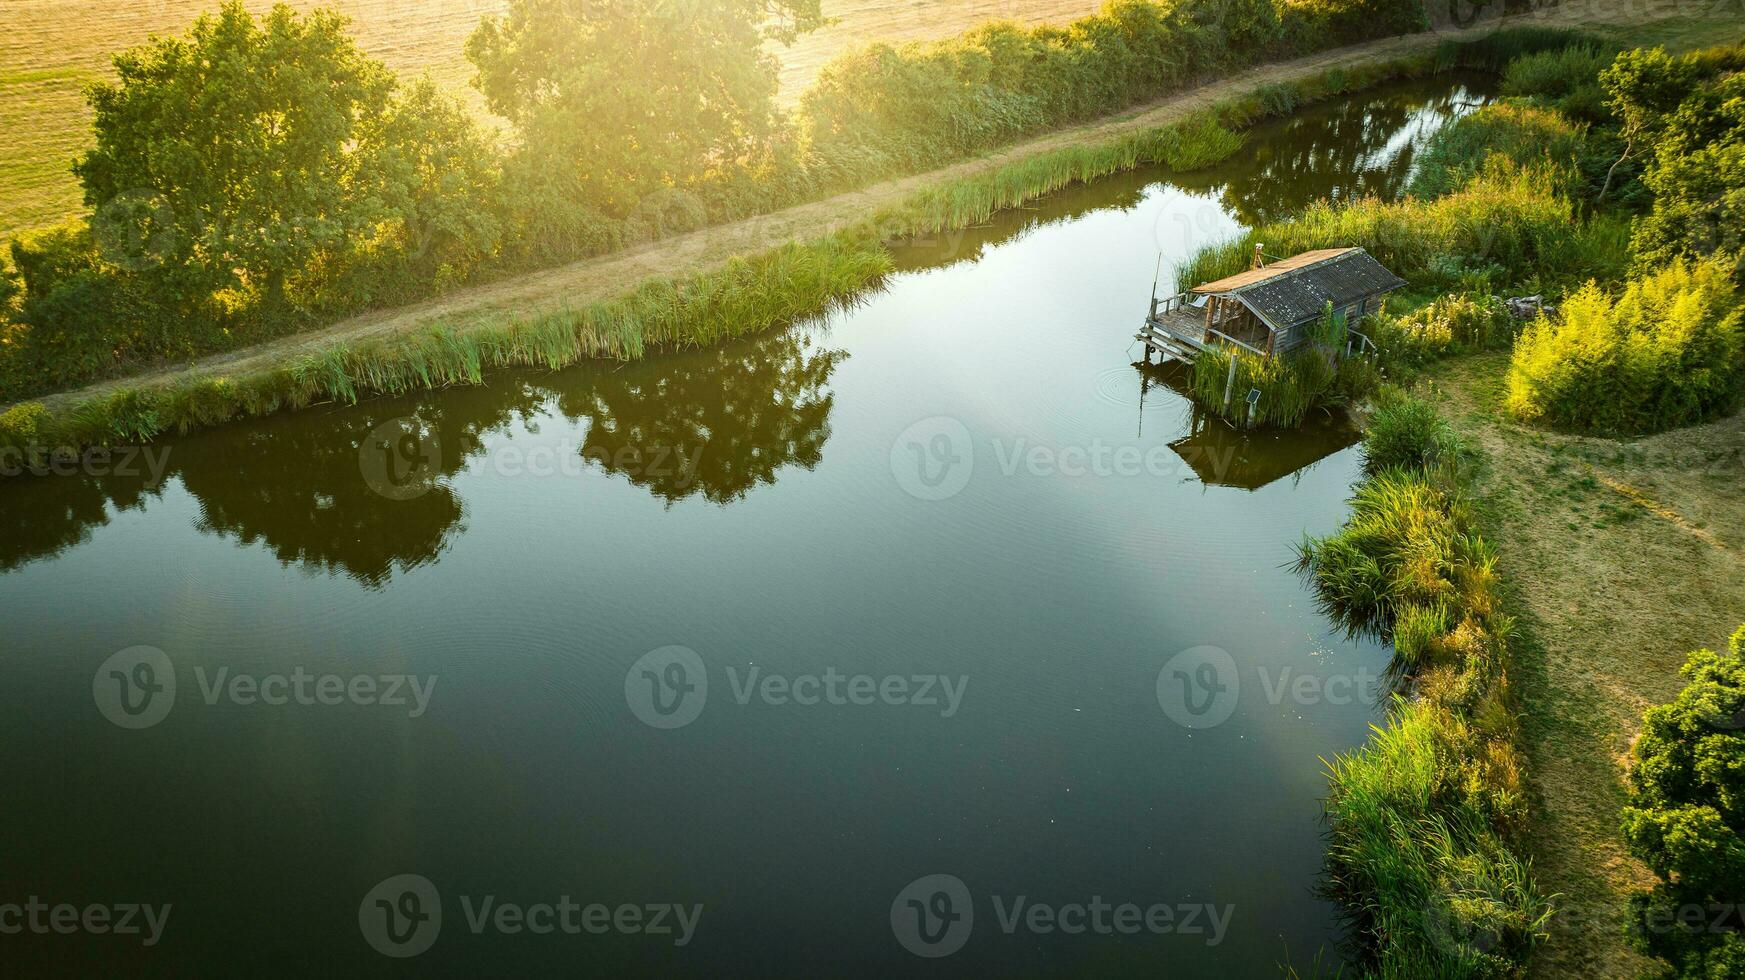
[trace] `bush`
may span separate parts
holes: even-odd
[[[1281,0],[1281,19],[1286,26],[1288,36],[1305,45],[1349,44],[1365,39],[1423,31],[1429,26],[1422,4],[1394,2],[1390,0]]]
[[[1391,469],[1426,471],[1444,465],[1457,463],[1465,452],[1463,444],[1452,428],[1427,401],[1407,395],[1399,395],[1384,401],[1370,419],[1364,445],[1365,472],[1372,475]]]
[[[0,413],[0,448],[10,448],[29,452],[39,450],[47,446],[52,426],[50,414],[45,407],[38,403],[21,403]]]
[[[1692,94],[1671,117],[1656,141],[1653,158],[1641,180],[1653,193],[1653,208],[1638,225],[1632,244],[1641,268],[1653,268],[1676,258],[1722,258],[1732,263],[1735,277],[1745,283],[1745,75],[1733,75]]]
[[[1285,255],[1326,247],[1360,246],[1392,271],[1417,285],[1438,288],[1460,287],[1473,270],[1489,274],[1504,284],[1540,279],[1554,280],[1592,273],[1583,267],[1590,253],[1579,247],[1574,213],[1554,173],[1541,168],[1511,166],[1499,158],[1454,193],[1432,200],[1386,201],[1376,198],[1316,203],[1295,219],[1268,224],[1201,251],[1177,270],[1177,282],[1199,284],[1248,269],[1255,245],[1264,242],[1270,253]]]
[[[1487,159],[1497,153],[1517,164],[1535,164],[1554,173],[1575,174],[1574,162],[1584,154],[1585,132],[1555,111],[1518,103],[1506,102],[1491,104],[1441,127],[1429,140],[1418,159],[1418,169],[1408,187],[1408,193],[1421,198],[1435,198],[1452,192],[1483,171]]]
[[[1614,61],[1617,52],[1584,45],[1526,55],[1510,62],[1503,72],[1501,90],[1504,95],[1529,98],[1553,107],[1580,121],[1597,122],[1610,118],[1605,92],[1599,80],[1600,73]]]
[[[1515,335],[1514,321],[1499,298],[1491,294],[1466,292],[1446,294],[1410,313],[1401,316],[1381,315],[1372,320],[1371,333],[1387,364],[1407,367],[1417,367],[1443,356],[1505,347],[1512,343]]]
[[[1652,708],[1645,714],[1644,729],[1633,750],[1630,804],[1624,809],[1623,832],[1630,849],[1661,879],[1654,889],[1633,898],[1634,942],[1642,952],[1670,961],[1675,977],[1697,980],[1745,975],[1745,927],[1739,912],[1745,905],[1745,629],[1743,625],[1731,638],[1727,653],[1699,650],[1690,655],[1682,671],[1690,683],[1673,703]]]
[[[1719,264],[1675,261],[1658,272],[1630,282],[1621,296],[1615,298],[1593,282],[1567,298],[1557,319],[1542,318],[1528,327],[1516,344],[1508,379],[1507,406],[1516,417],[1576,430],[1620,434],[1653,432],[1701,422],[1736,407],[1745,377],[1741,356],[1745,340],[1745,316],[1737,307],[1727,268]]]

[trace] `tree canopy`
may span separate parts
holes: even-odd
[[[511,0],[506,14],[486,19],[468,41],[467,53],[478,69],[476,82],[492,109],[516,122],[525,144],[553,163],[570,169],[563,177],[575,195],[616,216],[627,214],[642,196],[660,186],[692,180],[714,166],[746,156],[778,131],[777,62],[762,46],[769,39],[787,42],[823,23],[818,0]]]
[[[1624,835],[1632,851],[1662,879],[1652,892],[1636,897],[1637,943],[1643,950],[1671,961],[1678,977],[1700,978],[1745,976],[1745,922],[1739,917],[1745,906],[1745,626],[1731,637],[1728,652],[1701,650],[1692,653],[1682,671],[1690,683],[1673,703],[1648,710],[1630,774],[1632,799],[1624,814]]]
[[[357,50],[340,15],[319,9],[303,17],[281,4],[258,22],[235,0],[196,21],[188,36],[160,38],[114,57],[118,80],[91,88],[96,146],[75,165],[90,207],[128,233],[110,237],[109,251],[126,264],[161,265],[196,290],[248,285],[276,300],[288,278],[381,216],[383,202],[376,194],[358,193],[360,156],[355,145],[360,120],[384,112],[395,84],[389,71]]]

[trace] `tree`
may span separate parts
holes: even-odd
[[[1603,198],[1610,187],[1618,166],[1630,158],[1638,146],[1652,142],[1653,136],[1662,129],[1667,116],[1677,108],[1696,83],[1698,68],[1690,59],[1672,57],[1661,46],[1651,49],[1633,49],[1621,53],[1612,64],[1600,73],[1600,81],[1607,94],[1606,105],[1620,120],[1626,148],[1608,171],[1599,196]]]
[[[1639,264],[1659,264],[1680,257],[1726,256],[1732,259],[1736,279],[1745,273],[1745,76],[1735,75],[1698,90],[1670,115],[1658,140],[1655,155],[1642,180],[1655,196],[1651,212],[1637,224],[1632,242]]]
[[[1662,879],[1652,891],[1633,899],[1639,949],[1672,962],[1676,976],[1697,979],[1745,976],[1745,824],[1745,625],[1732,635],[1727,653],[1699,650],[1690,655],[1682,671],[1690,683],[1673,703],[1648,710],[1630,774],[1631,800],[1624,812],[1623,832],[1629,848]]]
[[[408,266],[409,279],[420,284],[460,279],[492,254],[500,242],[502,225],[495,202],[501,182],[501,162],[498,151],[463,105],[441,93],[426,77],[403,89],[381,116],[364,120],[360,128],[360,179],[378,189],[387,215],[393,216],[386,229],[394,254]]]
[[[345,18],[321,9],[302,17],[280,4],[258,22],[235,0],[229,0],[216,15],[201,16],[186,37],[162,38],[114,57],[118,80],[90,88],[96,144],[74,167],[105,240],[106,258],[124,268],[154,271],[181,300],[200,298],[222,288],[246,287],[275,307],[283,300],[288,283],[311,264],[343,252],[354,233],[382,218],[383,198],[359,184],[359,121],[382,114],[388,106],[395,80],[381,64],[362,55],[346,32]]]
[[[762,48],[766,38],[788,43],[823,23],[818,0],[511,0],[507,14],[485,19],[467,43],[467,54],[479,70],[475,82],[493,110],[516,122],[525,145],[564,173],[561,183],[571,195],[618,217],[629,213],[641,196],[659,186],[691,182],[712,167],[731,162],[757,149],[780,129],[780,116],[776,108],[777,64]]]

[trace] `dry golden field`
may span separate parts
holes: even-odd
[[[85,85],[107,73],[110,53],[140,43],[152,34],[178,33],[219,0],[0,0],[0,242],[22,231],[56,223],[78,210],[81,196],[67,165],[87,145],[89,120],[82,96]],[[1096,10],[1101,0],[824,0],[825,11],[839,22],[802,40],[793,49],[781,51],[783,96],[795,98],[827,59],[849,45],[872,40],[905,40],[950,35],[989,19],[1012,19],[1030,23],[1069,19]],[[482,107],[468,83],[472,71],[463,54],[463,42],[482,16],[500,11],[507,0],[292,0],[293,7],[331,6],[350,16],[362,47],[402,73],[428,72],[442,85]],[[271,0],[245,0],[251,10],[270,8]]]

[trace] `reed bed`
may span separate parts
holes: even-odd
[[[1265,225],[1197,253],[1176,270],[1179,283],[1209,282],[1248,268],[1256,245],[1263,243],[1270,254],[1287,255],[1318,248],[1352,245],[1363,247],[1382,264],[1420,287],[1459,287],[1465,277],[1476,274],[1507,282],[1561,279],[1589,275],[1593,249],[1584,240],[1570,201],[1560,193],[1560,180],[1552,171],[1495,161],[1452,194],[1432,200],[1407,199],[1395,202],[1375,198],[1316,203],[1296,218]]]
[[[809,245],[788,245],[755,258],[735,260],[719,271],[682,280],[650,280],[619,299],[527,317],[497,316],[359,344],[335,344],[265,371],[234,377],[198,377],[164,387],[120,389],[56,416],[34,402],[0,413],[0,444],[38,456],[112,444],[144,442],[166,432],[183,433],[237,419],[328,402],[354,402],[361,398],[481,382],[490,370],[517,367],[557,369],[587,358],[634,359],[654,348],[693,347],[827,313],[881,282],[891,269],[889,256],[865,229],[833,235]]]
[[[1542,938],[1553,907],[1539,893],[1521,846],[1527,809],[1515,717],[1508,704],[1507,659],[1513,623],[1500,609],[1494,551],[1478,532],[1465,492],[1466,470],[1452,463],[1445,422],[1424,416],[1422,403],[1400,401],[1393,417],[1371,430],[1364,447],[1376,470],[1357,487],[1347,525],[1330,537],[1305,539],[1299,557],[1325,611],[1349,631],[1392,640],[1401,694],[1364,747],[1326,762],[1329,775],[1327,868],[1330,892],[1340,901],[1364,956],[1367,975],[1382,977],[1504,978],[1518,976],[1527,953]]]

